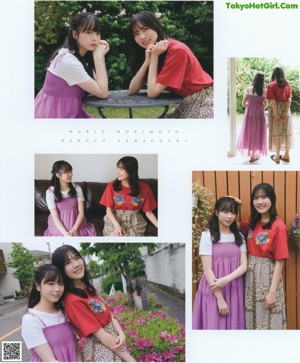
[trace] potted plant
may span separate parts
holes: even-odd
[[[295,246],[295,247],[299,249],[300,247],[300,220],[298,214],[296,214],[294,222],[291,223],[291,226],[289,232],[289,238]]]
[[[198,253],[200,238],[202,232],[206,227],[210,218],[213,205],[215,200],[211,198],[213,193],[207,188],[199,185],[199,183],[193,183],[192,190],[192,240],[194,261],[193,262],[196,266],[196,272],[193,277],[193,281],[197,283],[200,279],[202,274],[202,269],[199,258]]]

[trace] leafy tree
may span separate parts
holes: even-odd
[[[101,270],[101,265],[97,262],[93,260],[90,260],[87,266],[88,269],[90,273],[92,278],[95,278],[101,275],[102,269]]]
[[[35,256],[31,255],[28,249],[17,243],[13,244],[12,252],[10,254],[10,259],[12,260],[5,264],[8,266],[17,270],[11,274],[20,281],[20,286],[22,290],[26,288],[31,287],[34,274],[35,270],[33,263],[35,260]]]
[[[122,282],[121,275],[115,272],[104,277],[101,281],[101,283],[102,291],[106,293],[107,294],[109,294],[111,289],[111,286],[114,285],[116,291],[122,291]]]
[[[243,95],[245,88],[252,84],[255,74],[259,71],[264,72],[265,76],[265,82],[266,86],[271,80],[272,70],[277,66],[281,66],[284,70],[286,78],[292,88],[293,95],[291,107],[292,112],[299,112],[300,97],[299,80],[299,71],[288,66],[282,65],[279,59],[275,58],[237,58],[236,65],[236,75],[237,109],[237,113],[243,113],[242,102]]]
[[[94,13],[100,18],[102,28],[101,36],[109,42],[110,50],[106,57],[107,67],[110,85],[110,89],[124,89],[128,88],[131,76],[128,60],[129,56],[127,42],[128,29],[131,17],[140,10],[149,10],[156,14],[161,22],[167,35],[178,39],[189,45],[204,68],[209,74],[213,75],[213,1],[132,1],[123,0],[119,1],[35,1],[35,93],[40,90],[44,81],[46,64],[52,53],[61,46],[67,34],[68,26],[71,19],[77,12],[86,11]]]
[[[133,306],[133,299],[132,295],[133,291],[131,280],[144,273],[143,268],[143,262],[140,250],[141,247],[148,247],[148,252],[153,251],[156,245],[147,243],[96,243],[92,245],[88,243],[81,243],[81,247],[84,254],[95,255],[103,262],[101,265],[102,271],[109,274],[116,274],[116,272],[123,275],[126,281],[130,306]]]

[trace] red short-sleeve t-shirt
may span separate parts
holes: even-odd
[[[278,86],[276,81],[272,81],[268,86],[267,91],[266,98],[270,100],[274,100],[277,102],[287,102],[288,99],[292,97],[292,93],[290,85],[288,84],[284,87],[280,87]]]
[[[249,254],[258,257],[265,257],[270,259],[275,260],[285,259],[289,257],[288,246],[287,239],[288,241],[288,233],[285,225],[283,221],[278,217],[273,223],[271,229],[263,229],[263,226],[267,223],[259,221],[256,225],[255,229],[253,231],[250,227],[250,219],[246,220],[239,223],[241,230],[243,234],[247,235],[247,250]]]
[[[169,45],[163,66],[157,77],[157,82],[166,86],[169,91],[179,95],[179,96],[184,97],[200,91],[203,89],[213,85],[213,81],[209,74],[204,71],[198,60],[189,48],[188,46],[172,38],[168,38]]]
[[[80,338],[85,337],[102,328],[112,321],[111,314],[109,308],[105,304],[103,300],[98,296],[93,296],[89,295],[85,298],[80,297],[71,293],[67,293],[64,301],[66,314],[72,324],[75,328]]]
[[[120,192],[113,189],[113,181],[109,183],[104,192],[100,201],[100,204],[112,209],[127,210],[141,210],[146,213],[151,211],[157,208],[157,204],[152,192],[151,188],[147,184],[140,180],[139,180],[138,184],[140,189],[139,195],[135,197],[129,195],[131,192],[131,188],[126,187],[120,182],[121,188]]]

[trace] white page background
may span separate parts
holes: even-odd
[[[20,241],[30,248],[47,250],[45,238],[34,238],[34,189],[34,154],[139,154],[143,153],[158,154],[159,203],[159,238],[140,238],[150,242],[186,242],[186,324],[187,362],[243,362],[300,362],[299,345],[300,331],[277,332],[273,331],[191,331],[191,288],[192,284],[191,265],[191,170],[255,170],[255,166],[233,166],[231,160],[227,158],[228,131],[226,122],[227,96],[227,57],[289,57],[299,60],[300,10],[226,10],[225,1],[215,0],[214,43],[215,120],[37,120],[33,119],[34,75],[34,17],[32,0],[1,1],[1,46],[0,143],[0,186],[2,192],[0,214],[0,242],[11,242]],[[90,238],[91,241],[104,242],[103,238]],[[63,240],[54,242],[50,241],[52,249]]]

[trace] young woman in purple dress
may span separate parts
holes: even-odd
[[[193,310],[193,329],[222,329],[226,330],[239,329],[245,329],[244,304],[244,286],[243,275],[247,269],[247,255],[245,242],[242,236],[237,229],[236,216],[238,212],[238,203],[231,197],[222,197],[216,203],[215,210],[209,223],[208,228],[202,233],[200,242],[199,253],[201,257],[203,268],[203,275],[199,284],[198,291],[195,298]]]
[[[31,355],[31,361],[36,362],[67,362],[82,361],[80,352],[74,338],[73,331],[63,312],[60,308],[61,300],[64,290],[64,286],[62,274],[59,268],[53,265],[47,264],[39,267],[35,273],[33,285],[28,300],[28,308],[22,319],[22,336]]]
[[[69,237],[74,236],[96,236],[96,231],[92,223],[87,223],[84,213],[84,198],[82,190],[80,186],[72,183],[72,175],[73,177],[72,167],[69,163],[63,160],[54,162],[52,169],[51,187],[49,187],[46,193],[46,200],[50,213],[48,220],[48,228],[44,231],[44,236],[65,236]]]
[[[250,86],[245,89],[242,102],[242,106],[245,107],[245,113],[242,128],[237,143],[237,150],[241,151],[242,155],[249,157],[249,161],[252,162],[257,161],[260,157],[260,155],[267,155],[267,134],[265,110],[267,106],[266,91],[264,84],[264,75],[262,72],[258,72],[255,76],[251,86]]]
[[[82,101],[85,92],[90,93],[100,98],[106,98],[108,95],[108,81],[105,60],[105,56],[109,49],[109,45],[105,40],[101,40],[100,33],[100,21],[95,15],[87,12],[83,12],[76,15],[71,22],[67,38],[61,48],[53,54],[48,63],[46,76],[43,87],[35,99],[35,118],[87,118],[92,117],[84,111]]]

